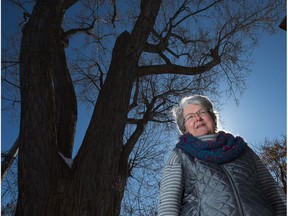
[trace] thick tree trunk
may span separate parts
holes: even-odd
[[[131,90],[133,83],[133,69],[136,65],[128,61],[125,55],[125,45],[128,43],[130,35],[124,32],[118,39],[114,48],[112,61],[108,76],[98,98],[92,118],[82,145],[74,161],[73,169],[70,174],[62,175],[61,181],[58,181],[58,185],[54,194],[49,201],[49,213],[46,215],[65,215],[74,216],[97,215],[101,216],[108,215],[119,215],[121,202],[124,192],[124,188],[120,186],[126,183],[127,175],[120,173],[118,169],[123,142],[123,137],[127,116]],[[61,173],[67,173],[64,167]]]
[[[71,155],[75,130],[76,118],[76,97],[69,73],[67,69],[66,60],[61,35],[61,26],[64,10],[57,10],[57,8],[63,8],[62,1],[53,0],[55,1],[37,1],[30,19],[23,29],[23,34],[20,55],[20,74],[21,96],[21,114],[19,154],[18,175],[18,191],[19,191],[16,215],[47,215],[47,204],[58,190],[59,180],[68,175],[67,170],[62,161],[59,152],[67,156]],[[65,173],[62,169],[66,169]]]
[[[123,144],[123,137],[127,116],[129,103],[133,82],[133,69],[136,63],[130,62],[125,54],[125,50],[129,37],[129,33],[125,33],[117,39],[113,52],[113,55],[110,69],[104,85],[98,97],[94,112],[83,143],[75,160],[76,178],[82,181],[80,190],[86,191],[84,197],[79,197],[79,200],[82,211],[77,215],[116,215],[112,203],[113,198],[117,192],[117,188],[119,183],[118,172],[119,161]]]
[[[141,13],[137,21],[131,34],[124,32],[117,40],[113,50],[111,63],[105,83],[98,97],[94,112],[83,142],[75,161],[75,177],[81,181],[80,191],[85,192],[84,196],[79,196],[80,209],[77,215],[97,215],[101,216],[112,215],[119,215],[121,202],[127,178],[127,170],[124,166],[123,173],[119,168],[121,153],[123,149],[123,136],[126,124],[130,98],[133,82],[136,77],[136,71],[138,68],[138,61],[144,46],[152,29],[161,4],[160,0],[142,1]],[[129,154],[127,155],[126,160],[127,163]]]
[[[147,1],[131,34],[124,32],[117,40],[113,50],[111,64],[104,84],[100,92],[87,132],[71,169],[65,163],[59,153],[69,158],[72,150],[76,118],[76,102],[75,95],[69,72],[67,68],[61,34],[61,23],[65,9],[60,0],[47,1],[37,1],[30,19],[23,30],[23,34],[20,58],[21,106],[20,144],[19,151],[19,193],[16,216],[41,215],[53,216],[57,215],[82,216],[89,215],[106,216],[119,215],[121,202],[128,175],[128,154],[121,158],[123,147],[123,136],[126,124],[131,91],[135,79],[138,61],[143,47],[153,26],[161,1]]]

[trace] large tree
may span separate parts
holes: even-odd
[[[132,154],[133,150],[149,122],[155,123],[170,122],[169,111],[178,100],[180,95],[208,92],[221,95],[224,81],[228,83],[226,91],[234,96],[244,89],[248,52],[254,46],[261,31],[273,31],[283,17],[285,3],[281,1],[186,1],[162,1],[158,0],[128,1],[129,5],[115,1],[37,0],[30,13],[25,9],[19,60],[21,107],[21,119],[19,141],[18,184],[19,191],[16,215],[119,215],[121,202],[128,179],[137,160],[137,154]],[[72,157],[77,116],[77,97],[81,100],[85,99],[93,104],[93,111],[91,119],[79,150],[71,164],[66,164],[67,159]],[[86,52],[79,48],[77,57],[69,49],[78,33],[83,33],[87,36],[85,40],[76,40]],[[73,15],[77,22],[72,25],[70,20]],[[13,83],[5,76],[3,80],[8,84]]]

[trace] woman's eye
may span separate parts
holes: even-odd
[[[195,115],[191,115],[186,119],[189,120],[187,119],[192,119],[194,116]]]

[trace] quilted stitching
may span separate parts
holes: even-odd
[[[244,154],[248,154],[249,159],[241,157],[228,164],[219,166],[219,165],[192,158],[184,153],[182,151],[181,155],[185,176],[185,188],[181,215],[220,216],[240,216],[241,210],[242,208],[244,215],[263,216],[272,215],[272,210],[267,207],[268,206],[261,194],[257,182],[256,169],[253,160],[252,154],[249,151]],[[237,204],[238,196],[241,204],[240,209]],[[241,196],[238,192],[241,191]]]

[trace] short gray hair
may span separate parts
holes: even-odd
[[[183,135],[186,131],[184,124],[184,120],[183,113],[184,108],[189,104],[194,104],[199,105],[207,109],[208,112],[214,121],[215,123],[215,130],[217,130],[217,113],[213,111],[213,106],[211,102],[208,98],[208,97],[200,95],[192,95],[194,96],[185,97],[180,101],[179,106],[174,108],[172,111],[174,117],[176,121],[178,128]]]

